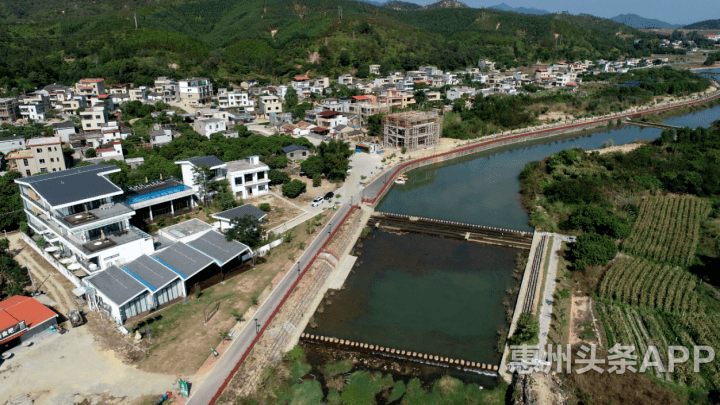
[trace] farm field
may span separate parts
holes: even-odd
[[[710,203],[697,197],[691,196],[685,196],[667,195],[650,197],[641,203],[638,216],[630,234],[620,247],[623,252],[637,256],[641,256],[655,261],[685,266],[690,264],[694,256],[699,239],[700,223],[707,217],[711,209]]]
[[[660,356],[665,371],[661,372],[656,368],[649,368],[648,373],[665,381],[672,381],[695,388],[716,389],[720,386],[720,364],[717,360],[700,365],[700,373],[694,373],[692,361],[681,364],[676,364],[674,372],[668,372],[668,346],[679,345],[689,348],[698,345],[705,345],[715,348],[720,347],[720,337],[714,332],[720,328],[720,318],[715,314],[711,315],[698,313],[684,316],[634,308],[606,301],[602,301],[597,304],[600,317],[605,329],[608,347],[618,344],[623,345],[634,345],[635,350],[634,354],[638,356],[638,369],[649,346],[655,346]],[[692,360],[692,348],[690,355]]]
[[[704,311],[704,306],[699,301],[696,290],[697,280],[695,276],[681,268],[655,263],[641,258],[620,258],[609,268],[600,284],[599,295],[604,298],[643,308],[676,313],[688,312],[693,313]]]

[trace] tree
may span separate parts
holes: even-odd
[[[317,174],[322,174],[325,168],[324,159],[321,155],[313,155],[301,162],[301,168],[309,178],[313,177]]]
[[[276,169],[288,167],[287,166],[289,160],[286,156],[282,155],[280,156],[271,156],[264,159],[264,163],[268,165],[271,169]]]
[[[418,106],[425,104],[427,101],[427,97],[426,93],[422,90],[416,90],[414,94],[414,98]]]
[[[512,336],[508,340],[509,345],[519,345],[526,344],[530,345],[538,343],[539,327],[539,321],[537,317],[529,313],[522,313],[518,319],[516,328]]]
[[[329,180],[344,180],[346,176],[350,161],[349,157],[355,152],[350,149],[350,144],[341,140],[332,140],[327,143],[323,142],[318,146],[319,156],[322,157],[324,167],[323,172]]]
[[[285,102],[285,106],[286,110],[290,110],[295,107],[298,103],[298,96],[296,91],[293,87],[289,87],[287,91],[284,98]]]
[[[253,248],[259,245],[262,237],[262,230],[260,222],[255,218],[249,215],[245,215],[243,218],[237,217],[231,221],[231,227],[225,234],[227,240],[230,241],[235,240],[248,246]]]
[[[313,187],[318,187],[320,186],[322,181],[321,179],[321,175],[316,173],[316,174],[312,176],[313,183]]]
[[[213,203],[216,208],[220,211],[224,211],[238,206],[238,202],[236,201],[234,196],[231,191],[228,187],[223,187],[222,191],[216,194],[213,199]]]
[[[84,154],[86,158],[92,158],[96,157],[96,152],[94,148],[88,148],[85,152]]]
[[[195,183],[198,187],[198,192],[203,202],[204,208],[208,206],[212,180],[215,176],[215,172],[206,165],[202,165],[198,166],[194,166],[192,170],[193,172]]]
[[[269,178],[271,182],[271,184],[275,185],[280,184],[284,184],[290,182],[290,177],[288,173],[273,169],[269,169]]]
[[[383,129],[384,115],[380,113],[372,115],[368,118],[367,126],[368,130],[368,135],[371,136],[381,137],[383,134]]]
[[[19,191],[18,184],[13,181],[23,176],[17,171],[11,171],[0,177],[0,230],[10,230],[17,229],[20,223],[25,217]]]
[[[259,205],[259,209],[263,211],[268,212],[271,210],[271,205],[268,203],[262,203]]]
[[[290,198],[294,198],[301,194],[306,188],[306,183],[299,180],[292,180],[292,181],[282,186],[282,191],[283,195]]]

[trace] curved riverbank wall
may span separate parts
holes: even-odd
[[[700,97],[694,97],[688,100],[662,104],[658,106],[638,108],[630,111],[605,115],[606,116],[574,120],[573,124],[547,125],[510,131],[485,137],[450,151],[402,163],[388,170],[386,174],[379,177],[365,188],[362,202],[375,208],[390,189],[397,176],[414,169],[499,148],[506,146],[577,133],[585,130],[594,129],[609,122],[640,115],[652,114],[703,103],[720,98],[720,91],[716,91]]]

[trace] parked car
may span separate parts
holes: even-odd
[[[334,197],[334,193],[333,192],[329,192],[324,196],[324,200],[329,200]]]
[[[322,201],[324,201],[322,196],[318,196],[320,197],[315,198],[312,203],[311,206],[314,207],[318,206],[324,202]]]
[[[352,167],[349,167],[346,172],[348,174],[350,174],[352,171]]]
[[[572,243],[576,242],[576,238],[575,236],[571,236],[568,238],[570,243]]]

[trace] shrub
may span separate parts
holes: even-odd
[[[591,233],[580,235],[570,249],[570,259],[573,263],[575,268],[579,270],[585,270],[590,265],[604,265],[610,260],[614,258],[618,251],[617,246],[614,241],[610,236],[602,235]]]
[[[30,235],[30,229],[26,221],[21,221],[19,224],[19,228],[21,232],[25,233],[26,235]]]
[[[90,148],[86,150],[85,153],[84,152],[86,158],[92,158],[96,157],[96,152],[94,148]]]
[[[317,173],[315,174],[314,174],[312,178],[313,182],[313,187],[318,187],[320,186],[322,181],[321,179],[321,175]]]
[[[269,176],[268,176],[270,180],[273,185],[289,183],[291,179],[288,173],[273,169],[272,168],[269,172]]]
[[[189,220],[191,218],[189,214],[187,214],[184,216],[185,220]]]
[[[407,148],[406,147],[402,147],[401,152],[403,154],[405,154],[407,152]]]
[[[47,244],[46,240],[42,237],[41,237],[36,241],[36,245],[40,248],[42,249],[46,247],[47,245]]]
[[[282,186],[282,191],[283,195],[290,198],[294,198],[301,194],[306,188],[306,183],[299,180],[292,180],[292,181]]]
[[[158,227],[162,227],[165,226],[165,218],[161,217],[162,218],[157,219],[156,224]]]
[[[259,205],[259,209],[263,211],[268,212],[271,210],[271,207],[269,203],[263,203]]]

